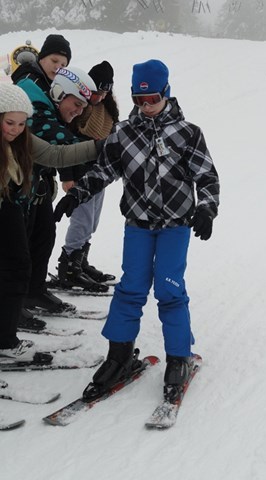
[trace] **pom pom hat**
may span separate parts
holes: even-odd
[[[93,79],[96,85],[98,90],[109,91],[110,91],[113,85],[113,79],[114,73],[113,69],[111,65],[108,61],[104,61],[100,64],[98,64],[92,67],[92,69],[88,72],[89,76]]]
[[[68,62],[67,65],[68,65],[71,59],[72,53],[71,54],[70,43],[61,35],[55,34],[51,34],[49,35],[48,35],[40,51],[38,56],[38,60],[39,60],[49,55],[54,54],[59,54],[66,57]]]
[[[169,72],[167,67],[164,63],[159,60],[151,59],[151,60],[138,64],[133,65],[132,84],[132,94],[139,94],[162,93],[166,97],[170,97],[170,87],[168,84],[168,80]],[[165,87],[166,87],[166,91],[164,92]]]
[[[0,83],[0,113],[15,112],[21,112],[26,113],[27,117],[31,117],[33,113],[33,108],[30,100],[26,93],[22,89],[16,85],[3,83]]]

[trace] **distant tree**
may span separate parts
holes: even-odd
[[[266,0],[226,0],[220,12],[216,26],[216,30],[219,36],[227,38],[258,40],[266,40]]]
[[[202,8],[207,8],[208,1],[190,0],[76,0],[22,0],[18,3],[14,0],[0,0],[0,23],[1,33],[18,30],[32,30],[37,28],[46,29],[53,26],[59,29],[66,28],[92,28],[119,32],[143,30],[149,30],[199,35],[199,16],[197,10],[197,4]]]

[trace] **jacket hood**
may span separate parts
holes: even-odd
[[[19,66],[11,76],[13,82],[16,83],[20,80],[29,76],[31,79],[31,75],[33,75],[38,78],[40,78],[47,83],[47,86],[50,87],[51,81],[46,75],[44,71],[41,67],[37,62],[26,62]]]

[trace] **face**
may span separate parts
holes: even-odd
[[[60,114],[64,122],[69,123],[77,116],[81,114],[86,106],[88,105],[87,102],[83,102],[73,95],[67,95],[59,104],[58,106]]]
[[[141,111],[145,116],[150,117],[154,117],[157,115],[165,108],[166,100],[164,97],[159,103],[152,105],[145,103],[143,106],[139,107]]]
[[[54,80],[58,68],[64,68],[67,66],[68,62],[66,57],[62,55],[58,54],[51,54],[39,60],[40,64],[47,76],[50,80]]]
[[[13,141],[24,131],[27,119],[27,115],[25,113],[21,112],[8,112],[3,115],[2,129],[2,135],[5,140],[9,143]]]

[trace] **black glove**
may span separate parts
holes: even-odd
[[[59,222],[61,219],[64,213],[65,213],[68,218],[72,215],[73,211],[76,207],[78,207],[79,204],[78,200],[72,195],[68,194],[62,198],[57,205],[54,211],[54,216],[55,222]]]
[[[195,213],[189,223],[189,226],[192,227],[196,237],[200,237],[201,240],[207,240],[211,237],[212,231],[213,217],[209,210],[204,208],[199,208]]]

